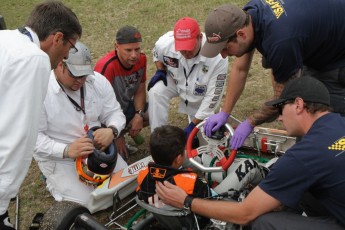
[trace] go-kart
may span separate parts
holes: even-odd
[[[244,147],[237,151],[228,151],[228,143],[234,132],[233,127],[227,124],[209,138],[203,133],[203,122],[195,127],[188,139],[186,147],[186,166],[191,167],[204,175],[214,192],[210,199],[229,199],[239,201],[245,198],[252,187],[259,183],[276,157],[282,154],[295,143],[295,138],[289,137],[281,130],[257,127],[244,143]],[[148,229],[157,225],[163,227],[168,217],[168,225],[172,226],[169,217],[181,219],[188,216],[186,229],[200,229],[197,216],[184,210],[177,210],[173,208],[161,209],[156,208],[136,199],[135,192],[137,185],[136,177],[139,171],[148,165],[152,158],[148,156],[132,164],[108,178],[92,192],[90,200],[86,208],[75,203],[62,201],[51,207],[44,215],[40,229]],[[109,218],[109,222],[105,224],[98,223],[90,214],[103,210],[112,206],[113,211]],[[242,227],[212,219],[206,229],[238,229]],[[194,149],[192,144],[196,137],[199,141],[199,146]],[[119,220],[128,219],[127,224],[120,224]],[[269,156],[272,160],[262,157],[263,154]],[[125,215],[133,215],[125,218]]]

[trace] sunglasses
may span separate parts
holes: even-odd
[[[288,104],[294,103],[295,99],[289,99],[276,105],[275,107],[277,107],[279,115],[282,115],[283,110],[285,105]]]

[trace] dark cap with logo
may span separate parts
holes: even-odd
[[[205,31],[207,40],[201,50],[201,54],[206,57],[212,58],[219,54],[226,44],[229,38],[235,35],[236,31],[243,27],[246,21],[247,16],[245,12],[240,8],[234,5],[230,4],[226,4],[219,7],[210,12],[206,20],[205,25]]]
[[[121,28],[120,28],[117,33],[116,36],[116,42],[119,44],[124,44],[133,43],[142,42],[142,38],[140,33],[135,27],[131,26],[125,26]]]
[[[310,102],[324,104],[330,106],[330,96],[328,90],[324,84],[320,81],[313,77],[306,76],[302,76],[302,77],[289,81],[285,86],[279,98],[279,99],[274,100],[266,102],[265,105],[270,106],[276,106],[289,100],[294,99],[298,97],[302,98],[306,102]]]

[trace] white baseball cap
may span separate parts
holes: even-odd
[[[77,41],[75,45],[75,47],[79,51],[75,52],[70,51],[68,59],[64,60],[64,62],[67,66],[69,70],[72,74],[73,76],[78,77],[89,75],[94,75],[94,72],[91,63],[91,55],[89,49],[82,43],[78,41]]]

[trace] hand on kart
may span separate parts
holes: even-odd
[[[207,137],[211,137],[214,132],[216,131],[226,123],[229,116],[230,115],[225,112],[222,112],[222,111],[218,113],[210,116],[206,121],[204,125],[204,131]]]
[[[125,159],[123,160],[127,160],[129,156],[128,157],[128,152],[126,146],[125,138],[122,136],[118,137],[120,138],[115,139],[115,143],[118,153]]]
[[[93,143],[91,139],[85,136],[86,137],[81,137],[79,138],[69,145],[68,150],[68,157],[71,158],[75,158],[88,155],[92,153],[93,152],[95,148]]]
[[[231,149],[235,149],[236,150],[241,147],[246,139],[250,134],[253,131],[254,127],[247,121],[249,120],[246,120],[243,122],[235,129],[234,134],[230,141],[230,143]]]
[[[196,125],[195,126],[194,122],[190,122],[189,124],[184,130],[185,133],[187,138],[188,138],[190,134]]]
[[[167,72],[164,70],[160,70],[162,69],[158,70],[157,70],[155,74],[151,79],[148,85],[147,90],[148,92],[158,81],[162,80],[165,86],[167,86],[167,76],[166,78]]]
[[[187,195],[186,192],[179,187],[170,183],[171,182],[166,181],[162,182],[157,182],[156,185],[156,190],[157,194],[159,197],[165,204],[170,205],[174,207],[182,209],[184,205],[184,201]]]
[[[114,135],[111,129],[109,128],[100,128],[93,132],[94,140],[94,142],[93,143],[96,148],[102,151],[103,151],[111,144],[114,139]]]

